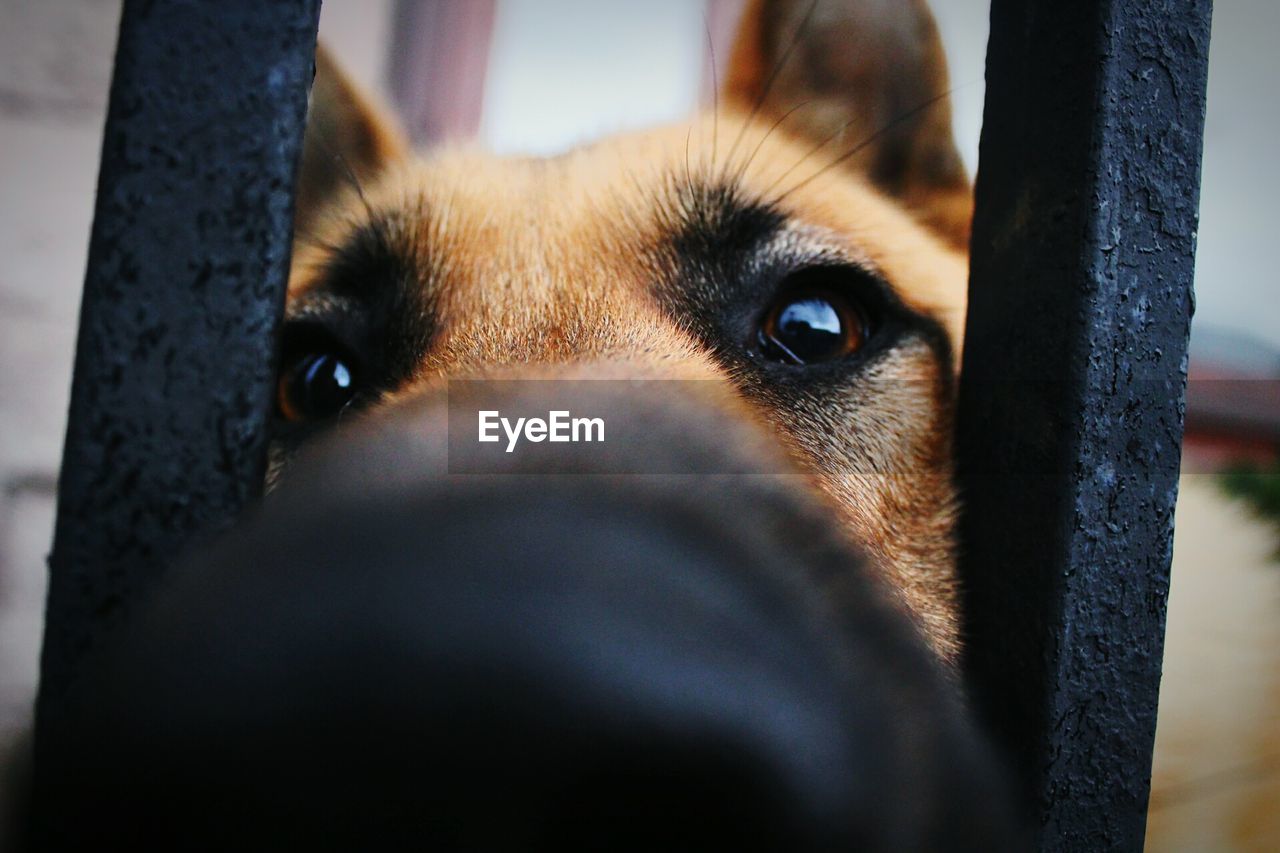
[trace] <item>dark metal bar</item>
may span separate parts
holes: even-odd
[[[60,479],[38,712],[38,742],[86,651],[153,585],[168,561],[196,535],[223,527],[261,487],[273,381],[275,336],[281,316],[290,255],[294,176],[302,139],[320,4],[318,0],[126,0],[123,8],[82,306],[67,436]]]
[[[1041,850],[1141,849],[1145,825],[1182,430],[1211,0],[994,0],[973,242],[971,293],[959,408],[958,446],[966,505],[962,534],[970,641],[967,667],[977,708],[1018,769]]]

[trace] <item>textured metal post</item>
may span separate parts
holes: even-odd
[[[973,247],[971,293],[959,408],[958,445],[966,508],[962,531],[970,642],[967,666],[977,708],[1018,769],[1041,850],[1141,850],[1147,804],[1182,430],[1211,2],[1202,0],[993,0]]]
[[[281,316],[290,255],[294,177],[302,140],[320,0],[126,0],[123,8],[82,305],[67,436],[60,479],[38,711],[38,741],[85,652],[152,586],[170,558],[197,534],[223,526],[261,487],[273,380],[274,340]]]

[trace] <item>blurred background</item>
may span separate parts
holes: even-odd
[[[44,582],[76,327],[120,0],[0,0],[0,464],[0,747],[28,721],[36,679]],[[324,0],[321,35],[358,80],[393,105],[419,144],[475,138],[497,152],[550,154],[598,135],[680,118],[710,99],[713,54],[723,66],[742,0]],[[1204,470],[1243,461],[1273,465],[1280,439],[1280,304],[1273,253],[1276,199],[1280,198],[1280,160],[1272,152],[1280,127],[1274,94],[1280,86],[1280,61],[1272,43],[1280,28],[1280,4],[1272,0],[1216,0],[1212,44],[1192,367],[1193,377],[1232,381],[1193,382],[1188,417],[1188,465]],[[981,123],[987,0],[934,0],[951,61],[958,144],[971,170],[975,168]]]

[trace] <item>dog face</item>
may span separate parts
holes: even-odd
[[[969,186],[951,140],[945,65],[936,29],[924,4],[853,0],[753,2],[747,9],[717,106],[689,123],[607,140],[552,159],[503,159],[464,149],[412,155],[390,123],[321,54],[299,193],[298,231],[287,313],[273,481],[282,478],[292,449],[341,415],[392,409],[455,378],[660,378],[709,380],[703,405],[723,420],[749,424],[788,455],[804,488],[825,505],[833,527],[860,551],[943,659],[953,661],[958,650],[953,534],[954,510],[950,443],[952,392],[964,316]]]
[[[321,54],[299,192],[298,227],[281,362],[270,496],[223,540],[175,570],[85,687],[59,754],[44,758],[62,833],[93,832],[95,849],[146,849],[136,838],[197,839],[199,849],[299,847],[505,849],[1013,850],[1007,792],[956,691],[957,616],[952,539],[951,401],[964,307],[968,187],[949,138],[939,38],[923,5],[885,0],[772,1],[749,7],[719,105],[688,124],[610,140],[550,160],[498,159],[462,149],[411,157],[392,128]],[[602,456],[547,441],[476,474],[454,468],[479,446],[453,442],[453,403],[475,377],[504,405],[608,415]]]

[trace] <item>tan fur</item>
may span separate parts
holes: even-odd
[[[353,188],[315,227],[317,239],[300,241],[291,291],[304,292],[329,260],[326,244],[340,243],[342,234],[363,226],[372,214],[406,224],[397,238],[416,257],[441,322],[419,373],[418,385],[510,365],[526,365],[524,376],[538,375],[538,365],[634,358],[664,364],[663,375],[728,379],[680,327],[664,316],[648,294],[647,283],[661,274],[664,211],[683,205],[686,148],[694,175],[745,163],[726,160],[744,119],[730,108],[687,125],[607,141],[552,160],[496,159],[472,150],[443,151],[392,166],[358,196]],[[758,417],[784,431],[839,512],[853,539],[871,554],[944,657],[952,659],[958,649],[951,529],[954,503],[949,456],[950,412],[945,403],[953,376],[923,345],[896,353],[865,379],[857,396],[800,413],[760,407]],[[943,323],[958,351],[963,320],[966,270],[964,258],[851,173],[786,192],[826,165],[804,157],[809,146],[758,121],[746,127],[737,150],[753,155],[738,179],[746,195],[763,199],[780,197],[779,206],[793,217],[786,236],[828,257],[869,263],[881,270],[907,304]]]
[[[422,393],[456,376],[702,378],[742,393],[709,394],[706,403],[732,420],[762,424],[797,461],[814,492],[828,502],[833,520],[866,553],[942,659],[954,662],[960,649],[953,536],[956,499],[951,464],[951,397],[963,339],[971,189],[953,148],[946,98],[910,116],[856,155],[837,161],[858,142],[947,90],[946,70],[937,31],[919,0],[833,0],[820,6],[805,32],[800,25],[811,5],[803,0],[753,0],[746,13],[719,109],[680,125],[607,140],[553,159],[495,158],[474,149],[449,149],[411,158],[388,123],[347,83],[318,85],[314,113],[334,132],[351,174],[335,180],[332,152],[304,163],[302,208],[291,290],[294,303],[315,287],[346,237],[376,220],[411,266],[436,320],[430,342],[412,378],[390,393],[387,401]],[[791,405],[758,388],[745,390],[656,299],[650,284],[673,273],[665,246],[703,181],[730,176],[746,199],[774,203],[789,219],[780,239],[815,257],[876,268],[909,307],[942,325],[953,352],[950,362],[918,342],[908,342],[877,362],[842,397]],[[1199,636],[1184,609],[1209,560],[1195,567],[1185,521],[1201,513],[1202,496],[1192,487],[1183,496],[1170,617],[1170,665],[1164,686],[1150,837],[1152,849],[1194,849],[1235,835],[1243,850],[1277,834],[1275,774],[1238,797],[1223,795],[1216,806],[1175,801],[1211,767],[1210,752],[1229,764],[1280,746],[1274,711],[1280,700],[1274,653],[1226,677],[1219,656],[1194,654],[1223,623],[1221,607]],[[1274,624],[1275,578],[1256,574],[1234,591],[1238,625]],[[1219,673],[1222,695],[1198,687],[1201,670]],[[779,73],[772,74],[794,39],[799,43]],[[1197,671],[1195,660],[1217,661]]]

